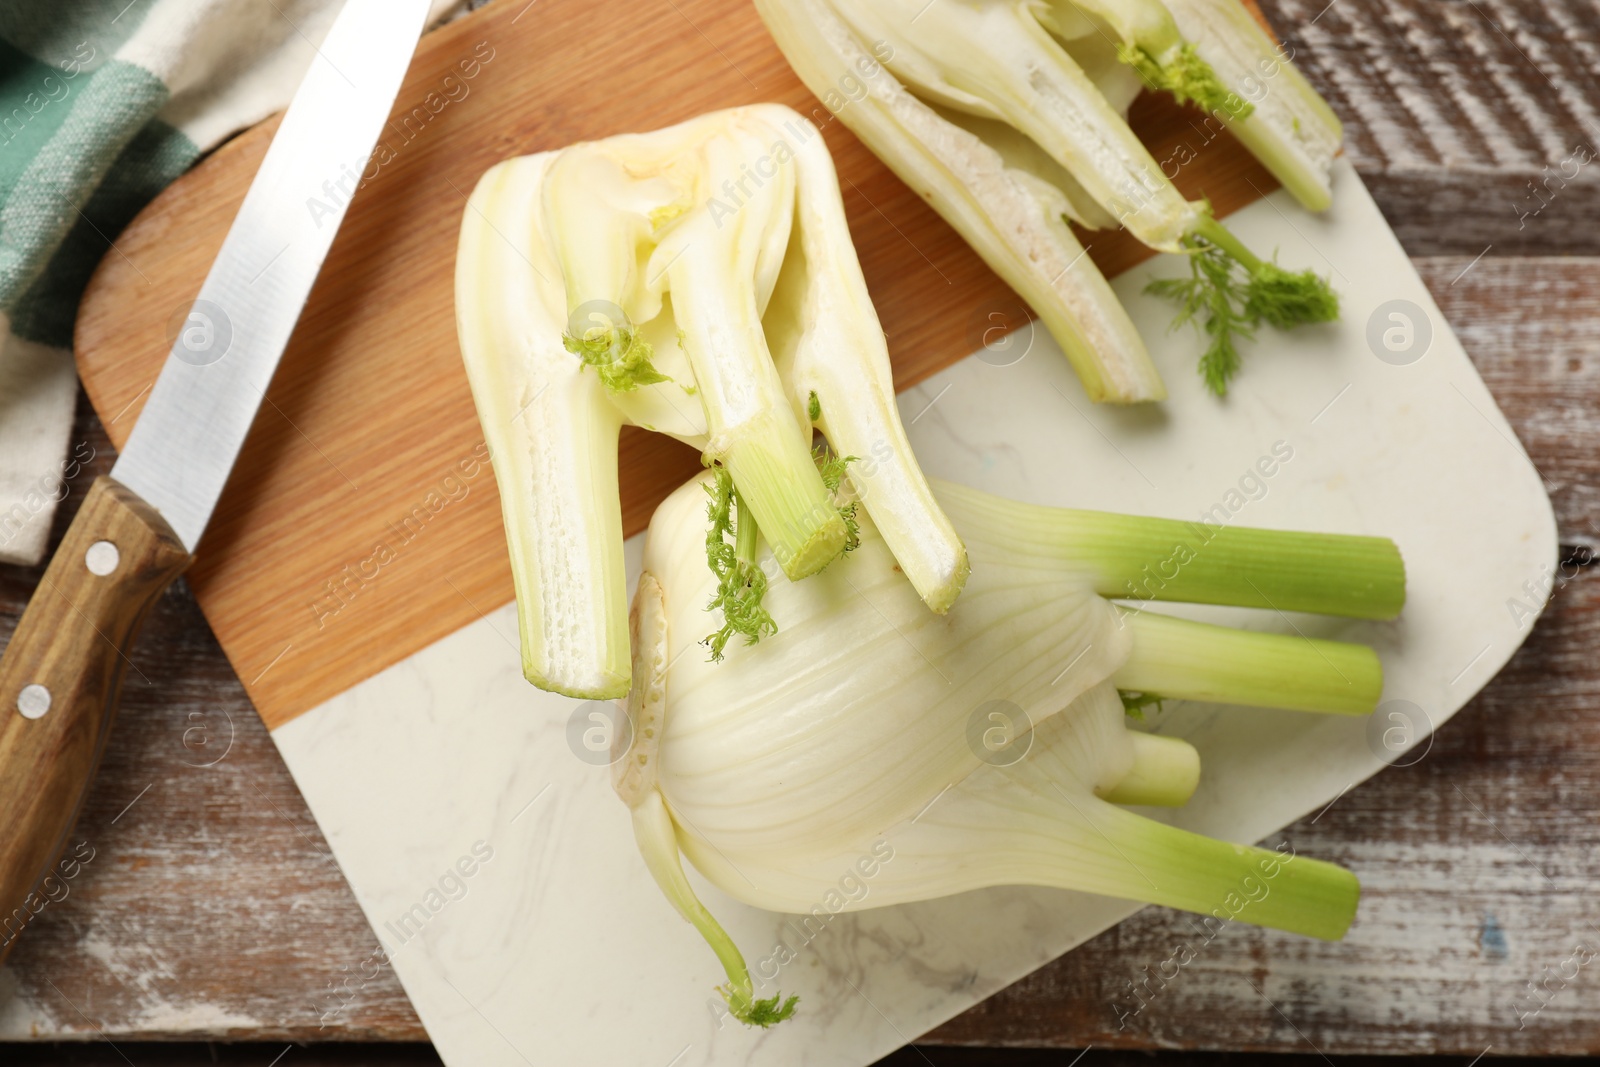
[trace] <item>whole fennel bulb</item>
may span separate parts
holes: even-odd
[[[1066,887],[1207,913],[1266,881],[1271,889],[1241,912],[1243,921],[1328,938],[1340,938],[1352,919],[1360,888],[1352,874],[1331,864],[1208,839],[1129,812],[1117,803],[1182,805],[1198,784],[1199,756],[1185,741],[1130,731],[1118,690],[1360,715],[1375,707],[1383,681],[1377,657],[1364,646],[1215,627],[1115,606],[1150,560],[1184,558],[1175,576],[1148,590],[1155,597],[1384,618],[1399,612],[1404,571],[1393,543],[1375,538],[1244,530],[1019,504],[938,482],[934,492],[968,547],[973,569],[962,600],[944,617],[926,612],[868,518],[861,522],[860,547],[803,583],[774,579],[767,601],[780,630],[759,645],[732,649],[720,664],[690,653],[713,582],[703,563],[705,478],[680,488],[653,517],[632,615],[631,747],[613,764],[616,789],[630,808],[641,853],[672,904],[705,935],[729,973],[723,991],[736,1018],[763,1027],[788,1017],[795,1000],[758,999],[739,949],[695,897],[681,869],[680,852],[712,883],[739,900],[771,910],[805,913],[819,907],[863,855],[889,853],[861,901],[826,901],[829,911],[923,900],[992,885],[1021,884]]]

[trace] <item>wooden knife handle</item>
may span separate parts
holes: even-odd
[[[95,480],[22,616],[0,663],[0,960],[4,960],[21,929],[40,906],[39,885],[56,862],[76,819],[106,743],[134,635],[158,596],[191,560],[187,550],[159,513],[130,490],[104,475]]]

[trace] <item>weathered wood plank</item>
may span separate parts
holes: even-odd
[[[307,1047],[282,1043],[247,1043],[216,1045],[197,1042],[187,1043],[136,1044],[99,1040],[88,1042],[22,1045],[0,1044],[0,1061],[11,1067],[129,1067],[130,1062],[142,1067],[362,1067],[441,1067],[441,1061],[430,1045],[423,1043],[355,1043],[318,1045]]]
[[[1328,944],[1250,928],[1226,929],[1211,942],[1188,916],[1151,908],[926,1036],[934,1043],[1207,1048],[1342,1053],[1419,1053],[1584,1054],[1600,1048],[1599,972],[1569,962],[1582,945],[1600,952],[1590,893],[1600,877],[1600,823],[1594,816],[1600,773],[1600,678],[1593,649],[1600,645],[1600,574],[1592,566],[1561,588],[1531,641],[1489,688],[1442,730],[1428,754],[1412,767],[1390,769],[1282,834],[1300,852],[1349,865],[1363,879],[1363,899],[1356,923],[1343,943]],[[1164,964],[1186,945],[1197,957],[1184,967]],[[1527,983],[1564,973],[1538,999]]]
[[[68,851],[81,841],[93,852],[61,902],[49,904],[26,931],[0,975],[0,1038],[73,1037],[242,1037],[307,1041],[392,1038],[420,1041],[425,1036],[399,984],[388,971],[366,985],[347,1011],[323,1021],[326,989],[378,948],[309,811],[181,578],[157,604],[133,652],[120,712],[101,770]],[[79,457],[92,457],[73,480],[54,526],[58,539],[91,480],[111,467],[112,446],[81,397],[74,443]],[[41,569],[0,568],[0,641],[8,638]]]
[[[1115,1003],[1128,1010],[1125,982],[1160,964],[1193,930],[1179,914],[1151,909],[930,1034],[929,1042],[1051,1045],[1202,1046],[1310,1052],[1296,1027],[1321,1049],[1343,1053],[1533,1051],[1575,1053],[1600,1048],[1600,1022],[1592,1013],[1600,971],[1587,968],[1518,1033],[1510,1001],[1547,967],[1557,969],[1585,935],[1588,887],[1600,879],[1600,726],[1600,574],[1591,566],[1560,586],[1549,614],[1508,670],[1442,732],[1432,752],[1413,768],[1386,772],[1286,834],[1299,850],[1354,865],[1368,889],[1351,939],[1333,946],[1239,928],[1223,934],[1120,1031]],[[0,976],[0,1039],[111,1039],[423,1040],[420,1025],[390,972],[366,982],[344,1010],[323,1020],[324,991],[377,948],[312,819],[188,593],[180,587],[162,600],[132,658],[150,685],[131,672],[122,714],[78,835],[96,851],[63,902],[46,907]],[[1600,531],[1600,260],[1507,259],[1425,258],[1417,264],[1553,491],[1564,543],[1595,544]],[[74,478],[57,537],[93,476],[109,467],[109,442],[83,404],[78,426],[85,469]],[[0,639],[7,637],[39,572],[0,567]]]
[[[1421,275],[1538,469],[1552,497],[1562,543],[1600,550],[1600,260],[1537,258],[1500,259],[1490,256],[1474,264],[1471,256],[1417,259]]]
[[[1411,254],[1478,254],[1491,244],[1497,254],[1595,254],[1600,251],[1600,167],[1600,39],[1595,35],[1600,16],[1588,0],[1262,0],[1262,9],[1291,49],[1296,62],[1346,122],[1347,151]]]
[[[429,1045],[363,1044],[295,1046],[265,1043],[209,1045],[199,1043],[119,1045],[98,1042],[29,1046],[0,1044],[0,1058],[10,1067],[127,1067],[131,1059],[141,1067],[264,1067],[281,1055],[281,1067],[439,1067],[441,1062]],[[1315,1054],[1258,1054],[1243,1056],[1227,1052],[1165,1051],[1157,1054],[1117,1049],[1092,1049],[1083,1054],[1036,1048],[986,1048],[922,1045],[903,1048],[879,1061],[876,1067],[1068,1067],[1250,1067],[1326,1067]],[[1339,1067],[1470,1067],[1468,1058],[1381,1058],[1368,1056],[1340,1058]],[[1495,1067],[1542,1067],[1549,1061],[1509,1057],[1497,1059]]]
[[[439,1067],[440,1061],[429,1045],[380,1044],[291,1046],[263,1043],[215,1045],[166,1043],[113,1046],[105,1042],[25,1046],[0,1044],[0,1059],[10,1067],[127,1067],[130,1059],[141,1067],[264,1067],[281,1055],[281,1067]],[[1241,1057],[1235,1053],[1167,1051],[1156,1054],[1118,1049],[1091,1049],[1082,1055],[1050,1049],[968,1047],[920,1045],[903,1048],[879,1061],[876,1067],[1066,1067],[1069,1063],[1077,1067],[1311,1067],[1325,1063],[1314,1054],[1255,1054]],[[1370,1057],[1342,1057],[1339,1067],[1469,1067],[1468,1058],[1399,1059]],[[1549,1062],[1509,1056],[1497,1059],[1495,1067],[1531,1067]]]

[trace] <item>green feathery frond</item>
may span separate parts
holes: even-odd
[[[813,454],[826,489],[837,500],[850,463],[857,461],[858,457],[852,456],[841,457],[830,453],[824,444],[814,448]],[[859,520],[857,514],[859,501],[853,500],[838,506],[838,511],[846,527],[847,534],[843,552],[849,552],[858,547],[860,540]],[[815,404],[815,393],[811,397]]]
[[[745,1024],[763,1029],[785,1021],[794,1015],[798,999],[798,995],[791,995],[780,1005],[781,993],[767,999],[751,1001],[748,996],[726,986],[717,987],[729,1004],[730,1014]]]
[[[717,581],[717,589],[707,606],[708,611],[721,610],[724,625],[702,640],[710,650],[712,661],[721,661],[727,644],[735,634],[743,635],[747,646],[777,632],[777,626],[762,604],[768,581],[755,559],[758,531],[753,517],[746,508],[725,468],[713,465],[714,480],[704,487],[709,497],[706,547],[708,564]]]
[[[1158,694],[1151,693],[1123,691],[1119,690],[1119,695],[1126,715],[1137,721],[1143,721],[1145,717],[1145,709],[1154,706],[1157,711],[1161,711],[1165,698]]]
[[[756,561],[758,530],[753,517],[745,507],[727,469],[713,465],[714,480],[705,486],[709,499],[706,547],[708,564],[717,581],[717,589],[707,606],[708,611],[721,610],[724,625],[703,639],[716,663],[722,660],[727,644],[736,635],[742,635],[748,645],[777,632],[777,625],[762,604],[769,580]],[[827,491],[837,500],[849,465],[856,457],[831,456],[821,444],[812,453]],[[860,544],[858,500],[836,505],[847,532],[843,552],[849,552]]]
[[[1240,120],[1249,116],[1255,107],[1222,83],[1211,66],[1200,56],[1192,43],[1186,43],[1169,56],[1164,64],[1139,45],[1125,43],[1118,46],[1118,60],[1133,68],[1153,89],[1169,92],[1180,104],[1192,103],[1208,112],[1217,112],[1228,118]]]
[[[1264,322],[1279,329],[1335,320],[1339,311],[1339,299],[1327,280],[1308,270],[1293,272],[1256,256],[1214,217],[1206,217],[1184,242],[1191,268],[1191,278],[1153,280],[1145,292],[1175,301],[1180,307],[1172,328],[1192,321],[1210,339],[1199,363],[1202,376],[1215,395],[1225,395],[1229,380],[1238,371],[1241,361],[1236,340],[1253,340],[1255,328]]]
[[[565,349],[577,356],[586,365],[594,367],[608,391],[614,393],[628,392],[642,386],[671,381],[669,377],[658,372],[651,363],[653,348],[635,329],[627,325],[595,326],[585,329],[581,336],[568,331],[562,334]]]
[[[1245,314],[1253,321],[1263,321],[1279,329],[1287,329],[1300,324],[1335,321],[1339,314],[1339,299],[1326,280],[1308,269],[1300,272],[1287,271],[1273,262],[1265,262],[1252,274],[1245,305]]]
[[[1208,386],[1217,396],[1225,395],[1229,381],[1242,364],[1236,340],[1253,340],[1255,323],[1246,312],[1249,288],[1248,277],[1235,259],[1210,242],[1197,238],[1189,241],[1190,278],[1162,279],[1149,283],[1145,292],[1178,302],[1179,312],[1171,325],[1174,330],[1191,321],[1209,339],[1198,369]]]

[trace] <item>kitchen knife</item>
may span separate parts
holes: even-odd
[[[398,91],[427,17],[429,0],[347,0],[311,62],[112,472],[94,481],[0,659],[0,960],[30,917],[43,906],[42,891],[72,828],[105,745],[135,634],[156,598],[191,561]]]

